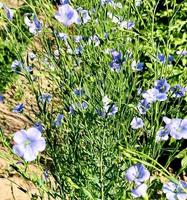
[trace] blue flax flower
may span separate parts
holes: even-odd
[[[11,20],[13,20],[14,15],[14,11],[6,6],[7,5],[3,5],[4,10],[8,19]]]
[[[169,131],[166,129],[163,128],[159,130],[156,134],[156,140],[157,142],[162,141],[167,141],[169,138]]]
[[[145,113],[149,110],[150,106],[150,102],[149,104],[146,99],[144,99],[139,102],[137,107],[140,114],[147,114]]]
[[[165,126],[166,130],[169,132],[170,136],[176,139],[177,140],[179,140],[183,138],[183,139],[187,139],[187,119],[180,119],[176,118],[174,119],[170,119],[166,117],[164,117],[163,120],[164,121],[166,125]]]
[[[113,0],[101,0],[101,4],[102,6],[106,4],[110,4],[113,3]]]
[[[33,61],[36,57],[37,57],[35,53],[31,52],[28,53],[28,58]]]
[[[103,110],[98,110],[97,113],[102,117],[110,116],[114,116],[118,111],[118,107],[114,104],[110,102],[112,101],[106,96],[104,96],[102,100],[103,104]]]
[[[175,85],[175,86],[171,88],[172,93],[173,91],[172,95],[173,97],[178,98],[185,96],[186,90],[185,88],[179,85]]]
[[[177,51],[176,53],[177,55],[186,56],[187,55],[187,51],[185,50],[181,50],[183,51]]]
[[[145,197],[147,193],[147,185],[146,184],[143,184],[139,185],[134,189],[131,191],[131,193],[134,198]]]
[[[59,3],[61,5],[69,4],[69,0],[60,0]]]
[[[165,61],[165,55],[161,54],[158,54],[158,58],[160,62],[164,63]]]
[[[3,103],[4,101],[4,96],[0,94],[0,103]]]
[[[79,35],[78,36],[74,36],[74,39],[75,43],[79,43],[83,40],[83,36]]]
[[[13,138],[15,143],[15,144],[13,147],[13,152],[17,155],[21,157],[23,157],[24,160],[28,161],[32,161],[36,159],[38,155],[38,153],[43,151],[44,150],[46,145],[45,140],[42,136],[41,138],[41,133],[37,128],[31,127],[33,128],[29,128],[26,132],[26,130],[21,130],[15,133]]]
[[[121,62],[122,55],[121,52],[119,52],[114,50],[113,49],[111,53],[112,55],[113,61],[120,62]]]
[[[42,23],[38,20],[36,15],[34,15],[33,20],[30,20],[27,13],[26,15],[25,13],[24,20],[25,24],[28,26],[29,30],[30,33],[34,34],[34,35],[42,30]]]
[[[77,10],[80,17],[78,21],[78,24],[85,24],[86,23],[91,19],[87,10],[82,9],[84,8],[79,7]]]
[[[23,69],[23,65],[21,61],[15,60],[14,60],[11,65],[12,70],[17,73],[18,73]]]
[[[12,112],[17,113],[23,112],[24,108],[24,104],[22,103],[20,104],[19,104],[14,107]]]
[[[90,37],[88,43],[89,41],[89,44],[93,43],[95,47],[99,46],[100,44],[100,40],[98,36],[96,35],[94,35]]]
[[[137,164],[136,164],[127,169],[126,173],[125,175],[127,179],[129,182],[133,182],[134,181],[136,185],[139,185],[143,183],[143,182],[148,180],[150,176],[150,172],[146,169],[144,165],[140,163],[139,163]]]
[[[88,105],[84,100],[82,103],[78,103],[76,104],[77,108],[85,110],[83,109],[85,109],[89,106]]]
[[[68,37],[69,36],[65,33],[60,32],[59,34],[58,32],[58,38],[64,41],[67,41]]]
[[[79,97],[84,95],[84,90],[80,88],[81,89],[76,89],[73,91],[76,96],[80,96]]]
[[[62,114],[58,114],[55,121],[54,122],[54,126],[58,127],[61,126],[63,118],[64,118],[64,115]]]
[[[58,7],[58,10],[55,15],[55,18],[61,23],[65,26],[70,26],[75,23],[78,24],[80,23],[80,19],[81,20],[79,15],[77,11],[70,6],[69,4],[64,4],[66,5],[62,5]]]
[[[165,57],[167,57],[163,54],[158,54],[158,59],[161,63],[165,63],[166,59]],[[174,59],[172,55],[168,55],[168,62],[172,63]]]
[[[167,93],[169,91],[170,87],[170,85],[168,84],[166,79],[159,79],[161,80],[156,80],[154,85],[154,89],[155,88],[161,93]]]
[[[49,93],[46,93],[42,94],[39,98],[40,101],[44,103],[47,102],[49,103],[51,101],[52,97]]]
[[[142,62],[138,62],[138,63],[134,60],[133,62],[132,60],[131,66],[134,71],[142,71],[143,69],[144,63]]]
[[[132,29],[135,25],[133,21],[123,21],[120,23],[120,27],[128,30]]]
[[[163,187],[163,191],[166,195],[167,200],[187,200],[187,183],[183,181],[179,181],[179,184],[174,183],[170,181],[170,182],[164,184]]]
[[[40,132],[43,132],[44,127],[43,126],[40,122],[36,122],[33,127],[37,128]]]
[[[174,59],[172,55],[168,55],[168,60],[171,64],[172,63]]]
[[[121,68],[121,63],[119,63],[114,60],[114,62],[113,60],[110,64],[110,69],[113,71],[119,72]]]
[[[134,129],[138,129],[143,127],[144,125],[144,123],[142,119],[137,117],[134,117],[131,123],[131,127]]]
[[[167,94],[165,93],[160,93],[159,90],[155,89],[157,88],[153,88],[148,90],[142,94],[143,98],[147,100],[148,103],[152,103],[156,101],[165,101],[167,98]]]

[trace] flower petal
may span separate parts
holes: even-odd
[[[25,151],[25,147],[24,144],[19,145],[21,144],[17,145],[17,144],[13,146],[13,152],[18,156],[23,157]]]
[[[31,145],[33,150],[34,149],[36,151],[37,151],[41,152],[45,150],[46,144],[45,140],[46,139],[42,138],[40,139],[36,141],[34,141]]]
[[[16,143],[19,144],[24,143],[27,139],[27,132],[25,130],[21,130],[15,133],[13,138]]]
[[[37,128],[33,127],[32,127],[28,129],[27,132],[27,136],[29,139],[33,141],[37,140],[41,138],[41,133]]]
[[[38,152],[29,145],[27,145],[25,149],[25,151],[23,157],[26,161],[32,161],[36,159],[38,154]]]

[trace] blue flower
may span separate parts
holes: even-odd
[[[45,140],[42,136],[41,138],[41,133],[37,128],[31,127],[33,128],[29,128],[26,132],[26,130],[21,130],[15,133],[13,138],[15,143],[16,143],[13,147],[13,152],[17,155],[21,157],[23,157],[24,160],[28,161],[32,161],[36,159],[38,155],[38,153],[43,151],[44,150],[46,145]]]
[[[74,114],[75,113],[75,109],[74,105],[70,105],[69,108],[69,114]]]
[[[175,52],[178,54],[176,55],[186,56],[187,55],[187,51],[185,50],[181,50],[183,51],[179,51]]]
[[[102,6],[106,4],[112,3],[114,1],[112,0],[101,0],[101,4]]]
[[[36,122],[38,123],[35,123],[33,127],[37,128],[40,132],[43,132],[43,128],[44,128],[42,124],[40,122]]]
[[[60,32],[59,34],[58,32],[58,38],[64,41],[67,41],[68,37],[69,36],[65,33]]]
[[[113,61],[120,62],[121,62],[122,55],[121,52],[120,52],[113,50],[112,49],[111,55],[112,53]]]
[[[11,20],[13,20],[14,15],[14,11],[6,6],[7,5],[3,5],[4,10],[8,19]]]
[[[4,101],[4,96],[0,94],[0,103],[3,103]]]
[[[81,55],[83,51],[83,46],[78,46],[80,47],[76,47],[74,52],[75,52],[76,55]]]
[[[38,20],[36,15],[35,14],[32,21],[28,18],[28,14],[25,14],[24,19],[25,24],[29,27],[29,32],[35,35],[37,33],[41,31],[42,29],[42,23]]]
[[[170,87],[170,85],[168,84],[166,79],[159,79],[161,80],[156,80],[154,85],[154,89],[155,88],[161,93],[167,93],[169,91]]]
[[[153,88],[148,90],[142,94],[143,98],[147,100],[148,103],[152,103],[156,101],[165,101],[167,98],[167,94],[165,93],[160,93],[159,90],[155,89],[157,88]]]
[[[165,61],[165,55],[161,54],[158,54],[158,58],[160,62],[164,63]]]
[[[14,107],[12,112],[18,113],[23,112],[24,108],[24,104],[22,103],[20,104],[19,104]]]
[[[78,36],[74,36],[74,40],[76,43],[80,43],[83,39],[83,36],[79,35]]]
[[[170,181],[170,182],[164,184],[163,187],[163,191],[166,195],[167,200],[187,200],[187,192],[184,190],[187,190],[187,183],[183,181],[179,181],[179,183],[177,184]]]
[[[36,58],[36,54],[32,53],[34,52],[30,52],[28,53],[28,57],[30,60],[34,60]]]
[[[118,107],[114,104],[113,105],[109,107],[107,115],[110,116],[111,116],[115,115],[118,111]]]
[[[167,141],[169,138],[169,131],[167,129],[163,129],[163,128],[159,130],[156,134],[156,140],[157,142],[162,141]]]
[[[186,90],[186,89],[179,85],[175,85],[175,86],[171,88],[172,93],[173,91],[172,95],[173,97],[178,98],[185,96]]]
[[[77,103],[77,107],[81,109],[85,109],[89,106],[88,105],[84,100],[82,103]]]
[[[40,101],[44,103],[48,102],[48,103],[52,100],[52,96],[48,93],[46,93],[42,94],[39,98],[39,102]]]
[[[11,65],[12,70],[17,73],[18,73],[23,69],[23,65],[21,61],[15,60],[14,60]]]
[[[60,0],[59,3],[61,5],[69,4],[69,0]]]
[[[163,120],[164,121],[166,125],[165,126],[166,130],[169,132],[170,136],[176,139],[177,140],[179,140],[183,138],[183,139],[187,139],[187,119],[177,119],[179,118],[174,119],[170,119],[166,117],[164,117]]]
[[[78,23],[81,24],[81,23],[84,24],[86,23],[91,19],[87,10],[82,9],[84,8],[79,7],[77,10],[80,17]]]
[[[158,58],[161,63],[165,63],[166,59],[165,57],[167,57],[163,54],[158,54]],[[168,62],[172,63],[174,59],[173,56],[169,55],[168,56]]]
[[[95,47],[96,47],[100,45],[100,40],[98,36],[96,35],[94,35],[90,37],[89,39],[89,43],[90,45],[93,41]]]
[[[134,189],[131,191],[132,196],[135,198],[141,197],[145,197],[147,193],[147,185],[146,184],[142,184],[140,185],[139,185]]]
[[[44,180],[47,181],[49,177],[49,170],[45,169],[43,173],[44,177]]]
[[[139,185],[143,183],[143,182],[148,180],[150,176],[150,172],[145,168],[143,164],[137,163],[139,164],[136,164],[127,169],[126,173],[125,175],[127,179],[129,182],[133,182],[134,181],[136,185]]]
[[[110,102],[112,101],[106,96],[104,96],[102,100],[103,104],[103,110],[98,110],[97,113],[102,117],[110,116],[114,116],[118,111],[118,107],[114,104]]]
[[[114,60],[114,61],[111,62],[110,65],[111,70],[114,71],[119,72],[121,68],[121,63],[119,63]]]
[[[138,63],[134,60],[133,62],[132,60],[131,66],[134,71],[142,71],[143,69],[144,63],[142,62],[138,62]]]
[[[144,123],[142,119],[137,117],[136,118],[135,116],[131,122],[131,127],[134,129],[138,129],[143,127],[144,125]]]
[[[150,106],[150,102],[149,104],[146,99],[144,99],[139,102],[137,107],[141,115],[142,114],[147,114],[145,113],[149,110]]]
[[[64,118],[64,115],[62,114],[58,114],[55,121],[54,120],[54,125],[57,127],[61,126],[63,118]]]
[[[173,62],[174,59],[173,56],[169,55],[168,58],[168,60],[170,63]]]
[[[62,5],[58,7],[58,10],[55,15],[55,18],[61,23],[65,26],[70,26],[75,23],[77,24],[80,23],[80,16],[79,16],[77,11],[70,6],[69,4],[64,4],[66,5]]]
[[[132,29],[135,25],[133,21],[123,21],[120,23],[120,27],[128,30]]]
[[[76,89],[73,91],[76,96],[80,96],[79,97],[84,95],[84,90],[80,88],[81,89]]]

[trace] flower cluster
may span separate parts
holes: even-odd
[[[76,24],[83,24],[87,23],[90,19],[90,17],[88,11],[83,9],[84,8],[79,8],[76,10],[70,5],[67,3],[63,4],[58,7],[58,10],[55,15],[55,18],[61,23],[65,26],[70,26],[75,23]]]
[[[170,182],[165,183],[163,186],[163,191],[166,195],[166,198],[169,200],[187,200],[187,183],[183,181],[179,181],[179,183],[177,184],[170,181]]]
[[[156,136],[156,140],[159,141],[164,141],[169,139],[169,135],[170,136],[177,140],[183,139],[187,139],[187,119],[178,119],[180,118],[170,119],[166,117],[163,117],[163,121],[165,122],[165,127],[160,129],[157,133]]]
[[[143,164],[137,163],[139,164],[136,164],[127,169],[126,174],[126,179],[130,182],[134,182],[136,186],[137,187],[130,192],[132,192],[132,196],[135,198],[142,197],[140,196],[145,197],[147,192],[147,186],[144,182],[148,180],[150,176],[150,172],[145,168]]]

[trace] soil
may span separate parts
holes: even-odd
[[[0,200],[30,200],[31,198],[31,196],[36,195],[38,194],[38,190],[36,188],[32,183],[27,180],[27,181],[22,177],[14,170],[10,166],[10,161],[11,163],[15,163],[18,162],[8,155],[4,157],[1,155],[6,155],[6,148],[4,148],[0,147]],[[36,173],[41,174],[41,173],[34,165],[30,165],[28,171],[29,169],[30,173]]]

